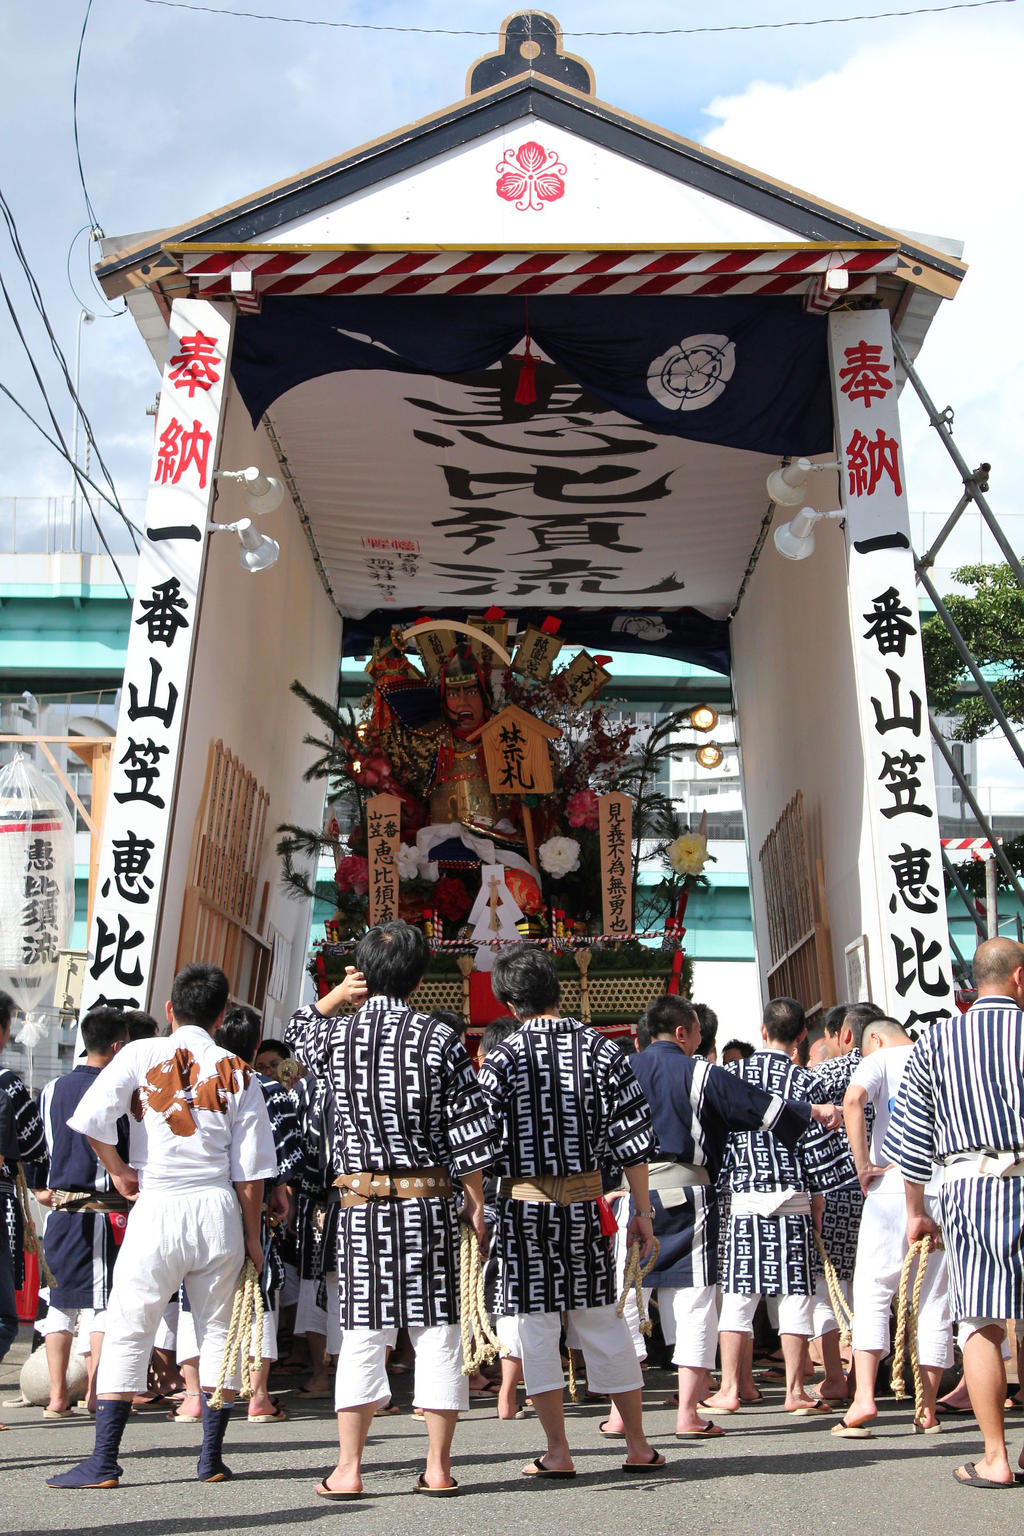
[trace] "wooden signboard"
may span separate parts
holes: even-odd
[[[369,867],[369,899],[368,922],[371,928],[396,920],[398,914],[399,881],[397,855],[400,836],[401,801],[395,795],[381,794],[367,800],[367,855]]]
[[[518,795],[547,794],[553,792],[553,776],[547,741],[560,738],[561,731],[514,705],[508,705],[482,726],[477,734],[482,735],[489,786],[494,795]]]
[[[561,737],[561,731],[514,705],[508,705],[473,734],[482,737],[489,786],[493,794],[524,796],[550,794],[553,790],[552,768],[547,742]],[[536,868],[537,863],[530,808],[524,804],[523,817],[530,862]]]
[[[544,681],[549,677],[553,663],[561,650],[563,642],[554,635],[532,625],[527,628],[514,656],[511,670],[527,678]]]
[[[594,695],[610,680],[611,674],[585,651],[580,651],[563,675],[568,686],[569,698],[574,705],[579,705]]]
[[[603,932],[607,935],[626,935],[632,932],[632,837],[633,801],[622,792],[599,796],[599,825],[603,911]]]
[[[507,649],[509,623],[507,619],[491,620],[484,617],[469,616],[466,622],[468,627],[486,634],[504,650]],[[481,640],[470,634],[469,639],[470,648],[482,665],[494,666],[494,655]]]
[[[410,636],[422,659],[428,678],[436,677],[455,649],[456,641],[454,633],[450,630],[424,629]]]

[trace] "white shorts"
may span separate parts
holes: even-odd
[[[778,1333],[791,1334],[809,1338],[813,1336],[813,1299],[810,1295],[779,1294],[766,1299],[778,1305]],[[724,1291],[719,1322],[719,1331],[753,1334],[753,1323],[760,1298],[760,1294],[746,1295]]]
[[[642,1388],[642,1374],[627,1324],[617,1314],[614,1304],[600,1307],[571,1309],[565,1314],[567,1339],[570,1347],[582,1350],[586,1361],[588,1386],[594,1393],[611,1394]],[[514,1314],[497,1319],[496,1332],[503,1345],[510,1339],[516,1339],[527,1393],[532,1394],[564,1389],[564,1376],[559,1351],[562,1314],[558,1312]]]
[[[854,1319],[852,1332],[854,1349],[887,1354],[890,1348],[891,1305],[899,1285],[901,1268],[907,1251],[907,1216],[904,1190],[898,1188],[869,1191],[863,1206],[852,1292]],[[918,1359],[923,1366],[949,1368],[953,1363],[952,1325],[947,1293],[947,1260],[943,1249],[934,1250],[928,1258],[920,1298],[917,1337]],[[934,1220],[935,1204],[926,1196],[926,1211]]]
[[[813,1298],[813,1315],[812,1319],[813,1337],[818,1338],[830,1332],[840,1331],[839,1320],[836,1318],[825,1277],[821,1275],[816,1280]],[[840,1280],[838,1283],[840,1292],[849,1303],[852,1283]]]
[[[462,1349],[459,1325],[414,1326],[407,1329],[415,1354],[413,1405],[426,1411],[465,1411],[469,1405],[468,1379],[462,1372]],[[342,1331],[338,1356],[335,1387],[335,1404],[337,1412],[373,1403],[381,1407],[389,1401],[391,1392],[386,1370],[387,1349],[395,1346],[398,1328],[373,1329],[353,1328]]]
[[[218,1187],[172,1192],[144,1189],[130,1215],[115,1271],[107,1313],[107,1328],[97,1376],[98,1394],[145,1392],[151,1353],[166,1307],[182,1283],[186,1283],[198,1337],[201,1386],[211,1389],[218,1381],[237,1283],[245,1255],[240,1207],[233,1188]],[[238,1387],[238,1375],[224,1385]]]
[[[264,1308],[260,1340],[249,1340],[249,1356],[252,1360],[273,1361],[278,1360],[277,1335],[277,1318],[278,1306],[276,1302],[273,1310]],[[183,1309],[179,1313],[175,1345],[175,1359],[180,1364],[198,1360],[200,1353],[194,1317],[191,1311]],[[259,1354],[255,1346],[259,1343]]]
[[[717,1286],[709,1285],[702,1287],[659,1288],[659,1304],[661,1311],[662,1330],[668,1344],[674,1342],[673,1364],[679,1367],[710,1370],[714,1369],[718,1340]],[[668,1339],[669,1330],[674,1338]],[[667,1322],[671,1327],[666,1331]]]
[[[105,1332],[107,1311],[84,1307],[67,1311],[51,1306],[46,1316],[36,1327],[40,1337],[46,1338],[52,1334],[65,1333],[77,1334],[73,1350],[80,1355],[89,1355],[91,1351],[91,1334]]]

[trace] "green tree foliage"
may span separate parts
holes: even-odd
[[[1007,564],[977,565],[962,566],[953,573],[958,584],[974,589],[971,594],[951,594],[943,600],[967,647],[982,669],[1002,709],[1013,725],[1024,725],[1024,594]],[[934,712],[953,718],[955,739],[969,743],[988,733],[994,723],[990,708],[977,689],[975,681],[958,656],[943,620],[936,615],[921,627],[929,701]]]

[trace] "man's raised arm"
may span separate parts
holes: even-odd
[[[292,1016],[285,1031],[285,1042],[301,1065],[318,1077],[325,1075],[330,1055],[336,1016],[343,1014],[350,1014],[366,1000],[367,990],[363,974],[348,965],[343,981],[316,1003],[299,1008]]]

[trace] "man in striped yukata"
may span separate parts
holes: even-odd
[[[627,1324],[616,1313],[615,1265],[598,1204],[602,1191],[601,1167],[609,1162],[621,1166],[636,1207],[627,1230],[627,1243],[636,1240],[645,1259],[654,1239],[646,1163],[658,1150],[649,1106],[625,1056],[596,1030],[561,1014],[558,971],[550,954],[526,943],[501,947],[490,978],[495,997],[520,1021],[520,1027],[488,1053],[478,1075],[500,1150],[494,1167],[499,1177],[493,1247],[497,1260],[497,1335],[522,1361],[525,1384],[547,1440],[546,1450],[522,1470],[526,1477],[567,1479],[577,1475],[565,1431],[559,1337],[564,1312],[568,1345],[584,1350],[590,1390],[609,1395],[622,1423],[626,1446],[625,1473],[646,1472],[667,1465],[644,1435],[641,1401],[642,1376]]]
[[[20,1207],[15,1188],[18,1162],[34,1162],[45,1158],[44,1130],[36,1105],[18,1076],[11,1069],[0,1068],[0,1361],[4,1358],[17,1336],[16,1290],[24,1283],[24,1237]],[[15,1000],[6,992],[0,992],[0,1053],[8,1046]]]
[[[978,945],[973,964],[978,999],[966,1013],[938,1022],[921,1037],[910,1056],[882,1154],[900,1165],[906,1186],[909,1242],[941,1235],[947,1254],[951,1311],[959,1319],[966,1385],[984,1440],[984,1458],[958,1467],[953,1474],[964,1486],[995,1489],[1013,1486],[1014,1474],[1007,1457],[1004,1429],[1005,1374],[1001,1353],[1005,1319],[1024,1316],[1024,945],[999,937]],[[926,1215],[924,1190],[935,1163],[944,1167],[938,1224]],[[1024,1481],[1024,1448],[1017,1461]]]
[[[722,1372],[720,1389],[706,1400],[706,1406],[728,1414],[740,1405],[740,1380],[747,1337],[752,1336],[754,1319],[761,1295],[778,1298],[778,1324],[786,1371],[785,1410],[797,1415],[822,1411],[824,1405],[807,1393],[804,1384],[804,1347],[813,1330],[812,1220],[820,1225],[823,1191],[835,1186],[850,1154],[844,1139],[815,1123],[792,1150],[763,1129],[732,1133],[724,1166],[731,1190],[729,1229],[722,1275],[722,1306],[719,1322]],[[813,1077],[797,1063],[807,1029],[803,1008],[797,1000],[782,997],[767,1003],[762,1022],[763,1050],[727,1069],[742,1081],[780,1099],[803,1101],[812,1099]]]

